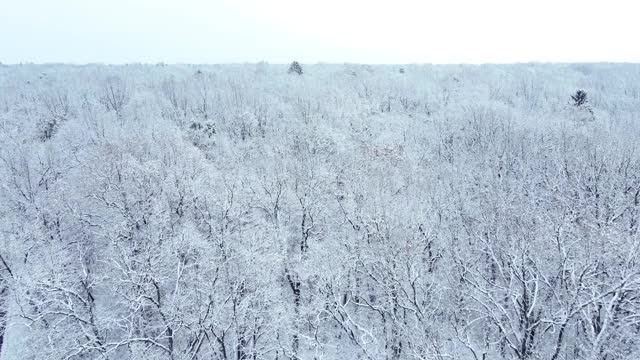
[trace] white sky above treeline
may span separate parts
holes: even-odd
[[[0,0],[0,62],[11,64],[23,62],[118,63],[140,62],[193,63],[223,63],[267,61],[273,63],[287,63],[295,59],[304,63],[328,62],[333,63],[502,63],[535,61],[546,62],[640,62],[640,48],[637,37],[640,32],[640,5],[634,0],[579,1],[575,0],[446,0],[439,1],[401,0],[388,1],[364,0],[175,0]]]

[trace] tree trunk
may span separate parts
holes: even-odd
[[[4,337],[6,329],[7,315],[7,303],[6,299],[8,294],[8,288],[5,284],[0,283],[0,356],[1,358],[4,341]]]

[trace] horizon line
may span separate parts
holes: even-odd
[[[69,62],[61,61],[39,62],[30,61],[7,63],[0,61],[0,66],[45,66],[49,65],[68,66],[127,66],[131,65],[154,66],[211,66],[215,65],[219,66],[230,65],[256,65],[260,64],[273,65],[289,65],[295,61],[304,65],[330,65],[334,66],[339,65],[355,65],[378,66],[396,66],[400,65],[404,66],[445,65],[473,65],[477,66],[488,65],[596,65],[611,64],[640,65],[640,61],[608,61],[604,60],[600,61],[537,61],[537,60],[517,62],[418,62],[396,63],[352,62],[330,62],[326,61],[308,62],[304,62],[296,60],[289,62],[250,61],[238,62],[166,62],[162,61],[152,62],[135,61],[131,62]]]

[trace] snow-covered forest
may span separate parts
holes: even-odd
[[[264,63],[236,65],[0,65],[0,359],[165,359],[178,360],[452,359],[638,360],[640,356],[640,65],[620,64],[421,65],[389,66],[302,64],[300,69]]]

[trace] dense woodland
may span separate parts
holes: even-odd
[[[295,359],[452,359],[638,360],[640,352],[640,65],[624,64],[417,65],[391,66],[301,64],[300,70],[264,63],[236,65],[0,65],[0,359],[278,360]]]

